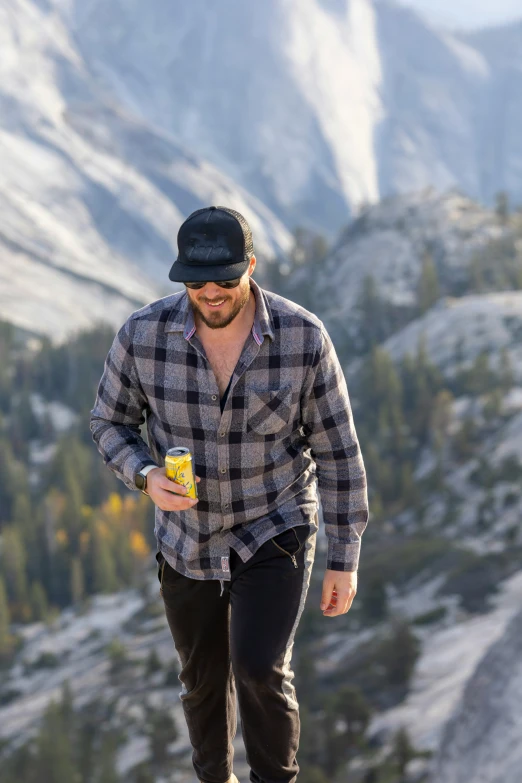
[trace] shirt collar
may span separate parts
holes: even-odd
[[[193,313],[187,293],[184,291],[169,312],[165,325],[165,332],[172,332],[179,331],[183,332],[183,336],[187,341],[194,335],[196,328]],[[256,303],[252,334],[257,343],[261,346],[265,334],[274,340],[273,318],[264,292],[254,280],[250,278],[250,286],[254,294]]]

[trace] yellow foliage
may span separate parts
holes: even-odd
[[[144,558],[148,556],[149,552],[149,548],[143,535],[138,531],[132,531],[130,534],[130,544],[131,550],[133,554],[140,558]]]
[[[68,537],[67,533],[64,529],[60,529],[56,531],[55,537],[59,544],[63,545],[63,546],[67,545],[68,541]]]
[[[82,554],[85,554],[87,550],[90,540],[90,533],[87,531],[82,531],[80,534],[79,541],[80,539],[80,545]]]
[[[81,506],[81,513],[84,518],[88,518],[92,516],[93,510],[94,509],[90,506],[85,504]]]
[[[110,494],[110,495],[106,503],[104,504],[103,511],[111,517],[118,519],[121,517],[122,509],[123,508],[122,499],[120,495],[114,492]]]
[[[96,524],[96,528],[100,535],[103,539],[109,539],[110,537],[110,531],[106,523],[100,520],[97,520]]]
[[[64,512],[66,501],[65,495],[53,487],[45,496],[44,502],[47,513],[51,520],[58,520]]]
[[[136,524],[136,513],[137,503],[135,498],[131,496],[126,496],[123,500],[123,504],[122,517],[120,521],[120,525],[130,531]]]
[[[137,500],[137,505],[140,510],[144,510],[148,511],[150,507],[150,497],[145,494],[141,492],[140,491],[138,499]]]
[[[123,511],[127,514],[131,514],[135,511],[136,507],[136,499],[130,495],[129,495],[124,498],[123,503]]]

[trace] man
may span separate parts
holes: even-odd
[[[296,759],[300,725],[291,662],[294,637],[308,590],[318,530],[316,480],[321,499],[328,549],[321,604],[325,617],[347,613],[355,596],[361,536],[368,521],[366,474],[354,426],[345,380],[329,336],[319,318],[290,301],[260,288],[251,277],[256,265],[250,228],[242,215],[227,207],[208,207],[191,214],[178,231],[178,255],[168,279],[185,283],[185,291],[159,299],[133,313],[119,331],[108,355],[91,418],[91,433],[108,467],[130,488],[145,491],[155,504],[158,574],[166,615],[180,661],[181,698],[193,750],[193,766],[202,783],[237,783],[232,770],[237,694],[251,783],[294,783],[299,769]],[[185,490],[165,477],[165,452],[174,445],[191,449],[198,485],[198,501],[185,497]],[[148,448],[138,432],[147,412]]]

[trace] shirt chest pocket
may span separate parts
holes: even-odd
[[[293,402],[294,397],[292,387],[288,386],[277,390],[260,390],[248,389],[247,432],[253,431],[263,435],[276,434],[294,421],[298,401]]]

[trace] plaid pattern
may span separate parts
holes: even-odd
[[[230,579],[227,560],[232,546],[245,563],[265,541],[292,526],[307,523],[317,529],[318,488],[328,544],[327,569],[353,572],[358,566],[361,537],[369,519],[365,469],[353,421],[346,383],[331,341],[320,319],[288,300],[264,290],[250,279],[256,302],[255,321],[233,375],[224,410],[221,414],[218,385],[198,336],[186,291],[167,296],[133,312],[118,332],[107,357],[90,421],[92,436],[107,465],[130,489],[136,490],[134,474],[149,463],[163,466],[167,449],[181,445],[191,449],[196,475],[200,476],[198,505],[183,512],[167,512],[155,507],[155,532],[159,549],[172,567],[185,575],[198,579]],[[149,447],[141,437],[139,427],[146,421]]]

